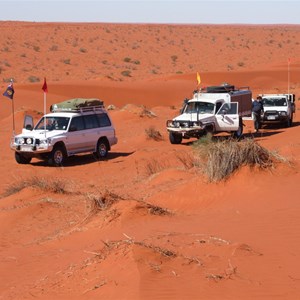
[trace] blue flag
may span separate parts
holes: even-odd
[[[6,90],[3,94],[3,96],[5,96],[11,99],[11,100],[13,99],[14,91],[13,85],[12,83],[10,84],[9,85]]]

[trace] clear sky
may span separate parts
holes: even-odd
[[[207,1],[199,0],[95,0],[94,1],[88,0],[51,0],[18,0],[4,1],[0,0],[0,20],[5,21],[10,20],[44,22],[98,22],[121,23],[167,23],[190,24],[300,24],[300,0],[234,0],[236,1],[216,0]]]

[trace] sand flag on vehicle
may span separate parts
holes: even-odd
[[[13,100],[14,92],[13,84],[13,80],[12,79],[6,90],[3,94],[3,96],[5,96],[12,100]]]
[[[44,78],[44,83],[42,87],[42,88],[44,92],[45,93],[49,92],[48,91],[46,80],[46,78]]]
[[[198,87],[200,85],[201,81],[200,75],[198,71],[197,74],[197,81]]]

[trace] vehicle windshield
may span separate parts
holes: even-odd
[[[201,113],[199,114],[210,113],[210,114],[214,113],[214,104],[205,102],[197,102],[193,101],[188,103],[185,108],[184,113]]]
[[[264,107],[281,106],[287,106],[287,102],[285,98],[264,98],[262,99],[263,105]]]
[[[66,130],[68,127],[69,122],[70,118],[68,117],[60,117],[54,116],[56,117],[43,117],[36,126],[35,129],[36,130],[44,130],[46,127],[46,130]]]

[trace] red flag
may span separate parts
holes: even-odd
[[[42,87],[42,88],[44,92],[45,93],[49,92],[48,91],[46,80],[46,78],[44,78],[44,83]]]

